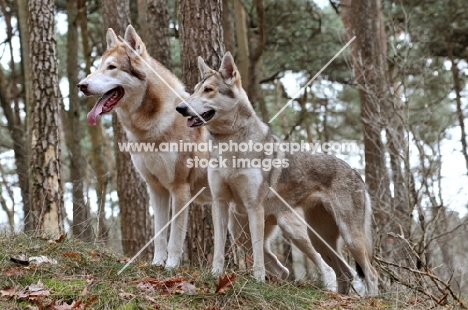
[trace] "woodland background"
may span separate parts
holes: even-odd
[[[382,288],[389,291],[395,283],[424,293],[434,300],[457,299],[459,294],[467,291],[467,259],[468,155],[465,123],[467,115],[468,33],[468,7],[464,0],[332,0],[328,1],[288,0],[181,0],[175,1],[153,0],[40,0],[0,0],[0,25],[6,31],[0,32],[0,220],[2,230],[40,234],[67,234],[71,237],[100,244],[131,257],[152,237],[151,218],[145,186],[131,164],[129,155],[115,150],[116,141],[124,141],[122,130],[115,117],[103,116],[97,126],[88,126],[85,116],[96,100],[82,96],[75,85],[95,68],[105,48],[105,30],[110,27],[123,36],[126,25],[132,24],[143,39],[151,55],[175,73],[185,84],[189,93],[197,81],[196,56],[203,56],[211,67],[217,68],[224,51],[231,51],[235,57],[247,92],[258,114],[266,122],[355,35],[353,43],[329,65],[271,125],[273,132],[289,141],[357,141],[363,151],[351,154],[337,154],[359,170],[365,179],[373,201],[375,263],[379,268]],[[195,265],[210,265],[212,249],[211,222],[209,206],[194,206],[191,211],[185,262]],[[289,241],[278,236],[275,247],[280,259],[295,271],[291,277],[315,277],[313,266],[293,250]],[[236,251],[229,251],[230,264],[242,265],[243,259]],[[150,247],[139,259],[148,259],[153,251]]]

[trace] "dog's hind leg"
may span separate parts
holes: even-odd
[[[281,263],[271,250],[270,247],[270,239],[274,234],[277,227],[276,220],[273,216],[267,216],[265,223],[265,233],[264,252],[265,268],[268,273],[277,278],[286,281],[289,275],[289,270],[284,266]],[[244,214],[234,211],[231,207],[230,211],[229,222],[229,231],[237,246],[241,247],[246,254],[252,255],[252,248],[249,225],[248,216]]]
[[[347,294],[351,288],[351,284],[354,278],[355,272],[348,265],[343,262],[343,258],[341,254],[341,247],[340,232],[333,216],[328,213],[321,205],[318,205],[305,211],[305,219],[318,234],[327,242],[328,246],[313,232],[308,229],[308,235],[312,244],[316,251],[320,254],[322,258],[334,271],[336,275],[336,280],[338,287],[338,293],[343,294]],[[338,258],[336,252],[340,256]]]
[[[266,217],[265,221],[264,238],[265,238],[264,245],[264,255],[265,267],[266,271],[274,276],[279,279],[283,280],[287,280],[289,276],[289,270],[283,265],[272,251],[270,247],[270,240],[275,234],[276,229],[278,228],[277,223],[276,217],[271,215]]]
[[[150,197],[150,203],[153,208],[154,214],[154,234],[158,233],[167,223],[169,221],[170,203],[170,197],[169,192],[165,189],[161,187],[153,186],[148,186],[149,193]],[[163,266],[167,258],[167,233],[168,229],[165,229],[155,238],[154,243],[154,254],[152,264],[159,265]]]
[[[171,224],[169,243],[168,248],[168,258],[166,264],[166,268],[175,268],[180,265],[183,249],[183,243],[186,235],[188,218],[188,207],[185,205],[190,201],[191,195],[190,188],[190,184],[186,183],[174,188],[171,196],[172,200],[172,215],[173,217],[185,207],[187,208],[177,216]]]
[[[319,253],[313,247],[307,232],[307,226],[293,213],[289,211],[285,211],[277,214],[277,218],[278,224],[286,238],[291,239],[294,244],[316,265],[321,274],[323,283],[326,289],[333,292],[337,292],[337,284],[335,272],[331,267],[326,264]]]
[[[371,215],[370,200],[366,192],[363,196],[352,193],[353,197],[348,197],[338,194],[336,196],[336,204],[339,210],[353,210],[352,213],[336,213],[338,226],[342,237],[360,269],[361,273],[359,275],[365,279],[367,290],[367,294],[372,296],[378,294],[378,275],[371,263],[372,259]],[[354,201],[354,206],[349,204]]]

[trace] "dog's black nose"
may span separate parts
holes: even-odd
[[[88,84],[86,83],[81,83],[77,84],[77,87],[83,92],[85,92],[87,90]]]
[[[188,112],[188,108],[186,104],[183,102],[179,104],[176,108],[177,112],[178,112],[184,116],[189,116]]]

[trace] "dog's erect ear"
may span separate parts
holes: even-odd
[[[206,74],[213,72],[214,70],[211,69],[205,62],[202,57],[198,56],[197,60],[198,62],[198,67],[200,72],[201,78],[202,79],[204,78]]]
[[[128,25],[125,33],[124,40],[130,45],[131,49],[127,46],[126,45],[127,53],[130,57],[132,57],[136,56],[135,51],[138,55],[142,56],[145,52],[146,50],[146,46],[136,32],[134,28],[130,25]]]
[[[107,49],[109,49],[113,47],[117,44],[118,40],[118,38],[112,28],[108,28],[107,34],[106,35]]]
[[[229,83],[234,83],[239,77],[239,73],[236,66],[234,62],[234,60],[230,52],[226,52],[223,58],[219,71],[225,80]]]

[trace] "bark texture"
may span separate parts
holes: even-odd
[[[168,69],[172,70],[171,50],[169,28],[169,16],[167,4],[166,0],[147,0],[147,7],[146,24],[145,26],[152,30],[148,34],[145,42],[149,55],[157,60]]]
[[[386,63],[386,44],[382,16],[380,0],[373,1],[361,0],[344,0],[340,3],[342,7],[342,19],[347,31],[348,39],[357,36],[351,45],[352,61],[355,79],[358,85],[361,104],[361,113],[364,136],[365,158],[365,176],[372,202],[377,226],[381,229],[381,246],[385,257],[391,247],[391,240],[387,239],[387,232],[391,230],[391,202],[389,178],[385,165],[385,146],[380,135],[386,124],[386,117],[385,112],[388,108],[388,89]]]
[[[31,206],[33,213],[34,228],[37,233],[54,234],[60,234],[63,230],[62,210],[63,206],[63,192],[60,173],[61,171],[59,131],[59,112],[60,102],[58,84],[58,75],[56,55],[56,45],[54,37],[54,0],[49,0],[29,1],[29,9],[30,13],[29,20],[32,90],[30,123],[31,129]]]
[[[221,63],[222,58],[225,52],[222,23],[222,4],[221,0],[178,0],[178,7],[179,35],[181,46],[181,53],[183,80],[188,91],[192,92],[194,86],[198,83],[199,77],[199,72],[197,64],[197,57],[200,56],[204,59],[207,65],[213,68],[218,69]]]
[[[77,25],[78,17],[78,8],[76,0],[67,0],[68,25],[67,40],[67,75],[69,83],[69,110],[67,114],[68,127],[71,133],[67,142],[70,155],[70,177],[73,187],[72,193],[73,199],[73,215],[72,232],[74,237],[84,241],[91,241],[92,233],[90,223],[90,219],[89,208],[84,199],[84,174],[86,166],[81,150],[82,148],[81,143],[82,137],[81,106],[79,101],[77,83],[78,85],[78,42],[76,39],[78,36],[78,29]]]
[[[119,202],[123,251],[125,255],[134,255],[146,244],[149,239],[146,233],[148,231],[147,226],[149,222],[149,210],[148,212],[149,200],[146,185],[141,178],[139,173],[132,163],[130,154],[125,152],[120,152],[118,148],[118,142],[123,143],[128,141],[125,133],[115,114],[113,114],[114,146],[116,157],[117,185],[117,190]],[[102,0],[104,28],[105,33],[108,28],[113,28],[116,34],[123,37],[127,26],[130,22],[129,5],[129,0]],[[147,248],[139,258],[149,258],[151,249]]]
[[[191,93],[194,87],[198,82],[200,75],[197,64],[197,57],[201,56],[211,68],[218,69],[225,51],[223,38],[222,17],[222,4],[221,0],[178,0],[178,7],[179,33],[181,45],[181,54],[183,82],[186,86],[187,91]],[[191,263],[203,264],[211,262],[211,254],[213,250],[213,239],[211,213],[211,207],[194,205],[190,208],[189,219],[189,223],[187,235],[187,250],[188,257]]]
[[[24,231],[28,232],[33,230],[33,223],[31,213],[30,199],[29,168],[29,152],[26,141],[28,141],[27,134],[28,123],[27,120],[22,123],[17,112],[15,113],[12,108],[6,95],[3,90],[7,89],[5,78],[1,71],[0,82],[2,89],[0,92],[0,100],[8,126],[9,132],[12,138],[15,157],[15,162],[17,169],[19,185],[20,186],[23,205],[23,217]],[[31,77],[29,57],[29,41],[30,39],[28,25],[29,12],[28,8],[28,4],[26,0],[18,0],[18,27],[20,32],[21,52],[22,78],[23,92],[22,97],[24,101],[26,114],[29,115],[30,105]],[[5,16],[6,20],[10,17]]]
[[[93,175],[91,178],[96,180],[95,188],[97,197],[97,201],[98,207],[96,237],[99,241],[104,241],[107,236],[107,228],[104,209],[106,190],[112,174],[111,172],[113,164],[110,155],[105,159],[105,149],[109,148],[107,140],[103,133],[102,123],[99,120],[95,126],[87,126],[92,146],[90,158]],[[89,42],[89,34],[86,10],[86,0],[78,0],[78,19],[80,27],[85,63],[85,74],[90,75],[92,63],[91,48]],[[86,101],[87,111],[91,110],[95,103],[95,98],[87,96]]]

